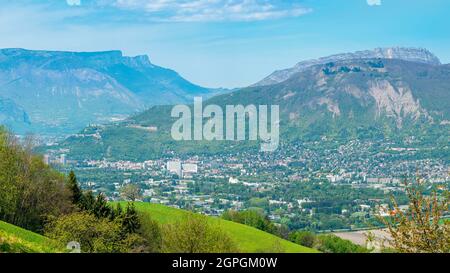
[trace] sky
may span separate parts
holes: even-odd
[[[154,64],[173,69],[191,82],[207,87],[243,87],[255,83],[276,70],[291,67],[300,61],[338,53],[392,46],[420,47],[428,49],[437,55],[443,63],[450,63],[450,1],[446,0],[232,0],[11,0],[0,0],[0,48],[20,48],[46,50],[91,51],[122,50],[126,56],[148,55]]]

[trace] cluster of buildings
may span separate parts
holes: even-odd
[[[171,173],[178,175],[179,177],[188,178],[192,178],[194,174],[198,174],[198,167],[197,163],[184,163],[180,161],[168,161],[167,164],[167,170]]]
[[[58,164],[60,165],[64,165],[68,164],[67,158],[66,154],[63,153],[56,156],[51,156],[50,154],[46,154],[43,156],[43,160],[45,164],[50,165]]]
[[[252,198],[267,199],[267,206],[271,208],[268,216],[276,221],[282,218],[294,218],[301,214],[313,216],[317,211],[314,207],[316,200],[314,196],[302,196],[300,192],[289,197],[282,193],[284,188],[296,183],[320,183],[329,182],[335,187],[351,185],[354,190],[369,188],[384,190],[385,194],[395,191],[403,191],[403,176],[410,176],[418,173],[428,182],[448,185],[450,179],[448,162],[441,159],[414,159],[413,154],[420,152],[420,148],[408,149],[392,149],[385,143],[351,141],[344,144],[326,145],[322,147],[320,142],[313,143],[283,144],[275,153],[260,153],[249,151],[238,152],[231,154],[222,154],[186,157],[180,156],[175,160],[173,156],[140,162],[99,160],[87,160],[80,162],[72,162],[66,159],[65,153],[55,154],[44,159],[47,163],[63,165],[72,164],[78,171],[80,180],[93,189],[105,193],[112,199],[119,198],[120,189],[125,183],[139,184],[142,194],[142,200],[177,207],[191,209],[211,215],[218,215],[228,209],[240,210],[252,206]],[[380,200],[354,200],[354,206],[331,211],[346,216],[356,214],[365,215],[375,213],[385,201]],[[103,177],[97,173],[104,173],[104,180],[85,181],[83,177],[84,173],[89,173],[88,177]]]

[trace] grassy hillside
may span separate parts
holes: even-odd
[[[54,242],[47,238],[41,235],[32,232],[7,223],[0,221],[0,253],[52,253],[63,252],[63,250],[56,247]]]
[[[240,251],[248,253],[269,252],[274,249],[290,253],[312,253],[318,251],[305,247],[301,246],[279,238],[273,235],[251,227],[236,223],[213,217],[209,217],[209,221],[220,226],[233,240],[237,245]],[[64,249],[59,248],[54,242],[46,237],[10,224],[0,221],[0,253],[51,253],[64,252]],[[189,213],[186,211],[155,204],[145,203],[135,203],[136,210],[150,214],[152,219],[162,224],[180,220]],[[126,202],[121,205],[125,206]]]
[[[274,248],[281,249],[285,252],[292,253],[310,253],[317,252],[316,250],[301,246],[279,238],[273,235],[257,229],[241,224],[228,221],[219,218],[209,217],[210,221],[220,226],[236,243],[242,252],[251,253],[255,253],[269,251]],[[186,211],[155,204],[137,202],[135,204],[137,211],[145,212],[151,215],[152,219],[162,224],[167,223],[174,222],[178,220],[182,220],[184,216],[186,216],[188,212]],[[125,202],[120,205],[126,206]]]

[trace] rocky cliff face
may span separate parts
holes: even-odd
[[[288,79],[280,83],[272,85],[250,87],[232,94],[211,99],[212,102],[219,104],[279,104],[285,122],[295,124],[301,123],[302,127],[315,126],[322,124],[337,124],[341,127],[377,125],[381,122],[390,122],[395,129],[401,129],[407,124],[438,124],[450,119],[450,67],[446,65],[439,65],[437,60],[424,58],[417,62],[395,59],[366,59],[362,58],[337,60],[323,64],[313,65],[294,74]],[[391,56],[400,56],[396,53],[392,52]]]
[[[299,63],[292,68],[276,71],[261,81],[255,84],[254,86],[261,86],[274,84],[282,82],[288,79],[293,75],[315,65],[321,65],[333,62],[367,59],[395,59],[420,63],[434,65],[441,65],[440,60],[434,55],[426,49],[394,47],[395,48],[379,48],[372,50],[361,51],[352,53],[347,53],[334,55],[313,60],[304,61]]]

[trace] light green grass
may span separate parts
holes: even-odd
[[[214,217],[209,217],[209,221],[218,225],[235,241],[241,251],[247,253],[269,252],[275,248],[280,249],[284,252],[291,253],[317,253],[318,251],[313,249],[298,245],[263,231],[248,226]],[[183,220],[188,213],[187,211],[156,204],[136,202],[134,207],[139,211],[148,213],[152,219],[163,225],[168,223],[172,223],[178,221]],[[121,203],[124,208],[126,205],[126,201]]]
[[[59,249],[53,241],[41,235],[35,233],[10,224],[0,221],[0,252],[27,253],[49,253],[64,252],[60,249]]]

